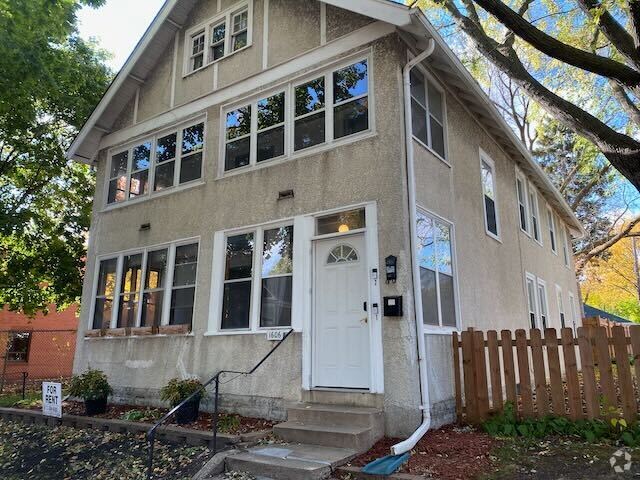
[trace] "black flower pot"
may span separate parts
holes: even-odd
[[[85,403],[86,416],[92,416],[105,413],[107,409],[107,397],[97,399],[86,399],[84,403]]]
[[[175,412],[175,417],[177,424],[182,425],[192,423],[196,421],[198,417],[199,411],[199,406],[201,398],[200,396],[197,396],[187,402],[180,408]]]

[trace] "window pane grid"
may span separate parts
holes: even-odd
[[[411,93],[412,115],[412,132],[413,136],[442,158],[446,158],[445,120],[444,119],[444,100],[443,95],[439,89],[418,70],[414,69],[411,73]]]

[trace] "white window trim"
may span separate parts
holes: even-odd
[[[264,333],[273,330],[288,330],[292,328],[296,329],[296,321],[293,310],[294,294],[295,287],[292,288],[292,317],[290,326],[260,327],[260,319],[262,272],[262,260],[264,231],[287,226],[294,226],[292,251],[296,253],[296,231],[293,217],[268,223],[216,232],[214,239],[214,253],[212,275],[212,291],[210,309],[210,323],[207,335],[224,335]],[[251,300],[249,322],[249,328],[222,329],[222,314],[225,279],[224,274],[226,259],[226,243],[228,238],[247,233],[254,233],[254,245],[252,263],[251,292],[250,296]],[[299,269],[296,264],[300,262],[294,253],[292,274],[294,286]],[[215,327],[211,329],[212,323]]]
[[[187,30],[184,39],[183,78],[200,71],[213,64],[230,57],[234,54],[249,48],[252,46],[253,28],[253,0],[247,0],[233,5],[229,7],[215,16]],[[234,51],[231,51],[231,39],[232,17],[246,8],[248,13],[247,26],[247,45]],[[225,53],[223,57],[213,60],[210,55],[212,33],[213,27],[219,25],[224,18],[225,24]],[[192,48],[191,40],[197,33],[203,30],[205,35],[204,44],[204,52],[203,65],[196,69],[191,69],[190,65]]]
[[[531,319],[530,317],[533,312],[535,328],[539,328],[540,321],[539,316],[539,306],[537,286],[537,281],[536,276],[528,272],[525,272],[525,294],[527,317],[527,322],[528,328],[533,328],[531,324]],[[533,286],[533,299],[530,299],[529,295],[528,284],[529,281],[531,281]],[[531,308],[530,301],[533,301],[533,311]]]
[[[170,309],[170,304],[173,288],[173,279],[175,264],[175,247],[198,243],[198,263],[196,267],[196,280],[194,292],[194,311],[191,328],[193,332],[198,293],[198,275],[201,258],[201,243],[200,236],[182,239],[167,243],[157,244],[141,248],[129,249],[97,256],[94,265],[94,276],[92,290],[91,303],[87,325],[88,330],[93,330],[93,323],[99,277],[100,264],[102,260],[117,259],[116,278],[110,324],[111,329],[117,328],[117,321],[121,292],[121,280],[123,269],[124,257],[128,255],[143,254],[141,269],[142,275],[139,294],[137,315],[134,328],[140,327],[142,312],[143,293],[145,289],[146,265],[149,252],[167,248],[167,268],[163,299],[163,311],[160,326],[169,325]],[[145,338],[154,336],[142,336]]]
[[[548,296],[547,285],[545,281],[538,277],[536,280],[536,285],[539,304],[539,308],[538,317],[540,325],[537,327],[543,330],[550,327],[549,320],[549,309]],[[544,324],[542,318],[543,316],[541,307],[544,306],[545,318]],[[541,287],[544,295],[539,297]]]
[[[530,181],[528,183],[528,189],[527,187],[528,195],[529,209],[531,237],[533,240],[541,246],[543,246],[542,237],[543,234],[542,229],[542,224],[540,215],[539,202],[539,196],[537,190]],[[537,221],[538,231],[538,237],[540,238],[535,238],[534,221],[533,223],[534,215]]]
[[[481,189],[483,212],[484,218],[485,232],[488,236],[501,243],[501,230],[500,213],[498,197],[496,173],[495,163],[491,157],[486,152],[480,148],[479,152]],[[484,186],[482,178],[483,163],[487,165],[491,172],[491,178],[494,197],[493,200],[497,234],[495,234],[489,230],[486,206],[484,195]]]
[[[311,73],[294,78],[258,95],[254,94],[228,104],[223,105],[221,109],[219,134],[220,138],[218,170],[217,179],[223,178],[262,168],[266,168],[283,162],[308,156],[374,136],[376,132],[375,125],[375,103],[373,71],[374,67],[372,50],[368,50],[364,52],[359,52],[339,62],[326,66]],[[368,92],[363,96],[368,96],[369,128],[365,130],[334,140],[333,111],[334,107],[361,97],[355,97],[347,101],[334,104],[332,79],[333,72],[361,61],[367,61]],[[325,141],[317,145],[300,150],[294,151],[295,106],[295,87],[316,79],[323,75],[325,79]],[[257,102],[261,100],[282,92],[285,94],[285,146],[283,155],[257,163]],[[250,161],[248,165],[225,171],[226,121],[227,113],[250,104],[252,111],[250,136],[251,140]]]
[[[578,307],[573,292],[569,291],[569,298],[571,314],[572,318],[571,319],[571,327],[574,331],[574,333],[577,332],[577,327],[580,323],[580,315]]]
[[[449,160],[448,133],[447,106],[447,94],[441,83],[436,79],[434,75],[421,64],[419,64],[414,67],[418,69],[425,79],[425,93],[426,105],[421,105],[426,109],[427,123],[427,131],[428,145],[411,133],[413,140],[426,149],[438,159],[451,169],[452,165]],[[429,84],[436,88],[441,95],[442,100],[443,118],[444,152],[444,157],[434,150],[431,145],[430,112],[428,98],[428,92]],[[414,58],[413,54],[409,51],[408,60]]]
[[[127,206],[146,201],[161,196],[170,194],[204,184],[206,165],[207,141],[208,128],[207,123],[207,114],[183,121],[177,124],[152,131],[125,144],[111,148],[107,152],[105,163],[102,212]],[[128,198],[120,202],[108,203],[111,164],[113,156],[128,150],[128,161],[126,190],[128,193],[131,174],[133,148],[140,145],[146,141],[151,141],[151,149],[148,179],[149,185],[149,193],[133,198]],[[200,178],[180,184],[179,179],[182,154],[182,130],[203,122],[203,147],[201,151],[202,157]],[[157,166],[156,157],[157,140],[172,133],[176,133],[176,156],[174,160],[174,182],[173,186],[154,192],[155,172]]]
[[[519,229],[528,236],[532,238],[530,231],[529,205],[528,183],[525,176],[516,168],[516,180],[515,184],[516,192],[516,207],[518,214],[518,221]],[[522,228],[522,220],[520,214],[520,205],[524,208],[525,229]],[[522,186],[522,193],[524,197],[522,204],[519,194],[518,181]]]
[[[570,268],[571,262],[572,252],[570,247],[569,240],[570,234],[566,226],[562,223],[560,227],[562,231],[563,239],[563,260],[565,268]]]
[[[556,221],[556,216],[551,206],[547,204],[547,215],[548,229],[550,237],[549,242],[550,240],[551,251],[558,257],[558,242],[559,240],[557,232]],[[553,232],[553,242],[551,239],[551,232]],[[555,243],[555,248],[553,247]]]
[[[450,227],[451,254],[452,256],[452,268],[454,291],[454,305],[456,316],[456,327],[442,325],[441,304],[439,285],[438,272],[436,272],[436,292],[438,308],[438,317],[439,325],[432,325],[424,323],[423,306],[421,297],[417,299],[418,308],[416,313],[419,313],[423,324],[423,329],[425,334],[446,334],[461,330],[461,313],[458,274],[457,267],[456,240],[455,224],[451,221],[417,204],[417,212],[427,216],[438,222],[442,223]]]
[[[561,286],[557,284],[555,285],[556,293],[556,301],[558,309],[558,322],[559,328],[563,328],[562,321],[562,316],[564,316],[564,325],[566,328],[567,322],[567,318],[564,299]]]

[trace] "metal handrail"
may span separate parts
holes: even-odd
[[[215,383],[214,398],[214,411],[212,420],[213,440],[213,453],[215,454],[217,450],[217,432],[218,410],[218,400],[220,379],[220,375],[227,373],[242,375],[251,375],[263,364],[294,330],[290,329],[283,337],[251,370],[247,371],[220,370],[210,379],[206,382],[194,392],[174,407],[151,427],[148,431],[146,435],[149,444],[147,464],[147,479],[152,480],[153,458],[156,431],[162,424],[177,412],[180,408],[198,395],[202,394],[210,384]]]

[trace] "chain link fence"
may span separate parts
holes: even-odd
[[[0,330],[0,394],[20,393],[24,396],[25,391],[40,391],[42,381],[56,381],[64,383],[71,378],[76,344],[76,330]]]

